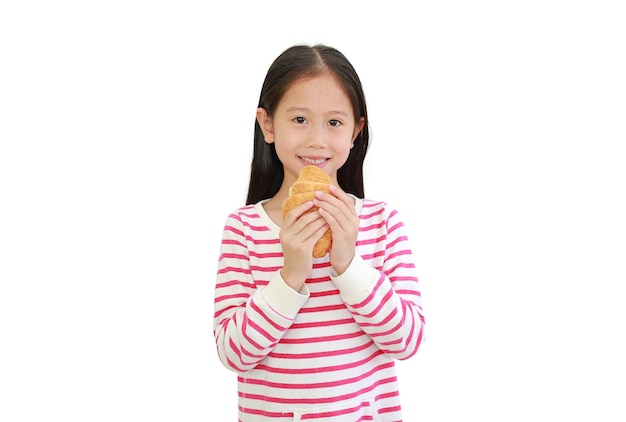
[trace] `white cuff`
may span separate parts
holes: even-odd
[[[262,291],[262,295],[268,304],[272,309],[286,318],[293,319],[309,297],[310,293],[305,283],[300,292],[297,292],[287,285],[280,274],[280,271],[277,271],[268,284]]]
[[[346,270],[340,275],[336,275],[335,271],[331,274],[331,278],[341,293],[341,295],[347,303],[355,303],[361,300],[367,293],[371,291],[373,284],[378,280],[379,274],[378,270],[369,266],[360,255],[356,254]]]

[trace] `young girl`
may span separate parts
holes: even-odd
[[[423,340],[424,324],[420,290],[405,229],[397,211],[382,201],[364,199],[363,164],[369,141],[366,103],[358,75],[344,55],[332,47],[297,45],[287,49],[271,64],[262,87],[255,123],[254,146],[247,205],[228,215],[223,232],[215,292],[214,334],[221,363],[238,375],[239,421],[401,421],[402,417],[394,360],[413,357]],[[324,170],[334,180],[329,193],[317,192],[315,199],[293,209],[283,219],[281,207],[302,167],[313,164]],[[332,230],[332,247],[324,258],[312,258],[312,247],[327,229]]]

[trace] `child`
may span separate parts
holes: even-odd
[[[401,421],[402,415],[394,360],[413,357],[423,340],[424,326],[420,290],[405,229],[397,211],[381,201],[364,199],[363,164],[369,141],[367,110],[360,79],[344,55],[332,47],[296,45],[284,51],[270,66],[263,85],[256,115],[253,154],[247,204],[229,215],[224,228],[215,289],[214,329],[217,351],[224,366],[238,374],[239,421]],[[302,167],[312,164],[321,168],[334,180],[329,193],[318,192],[315,199],[292,209],[283,220],[281,206]],[[324,258],[312,258],[313,245],[329,227],[332,232],[332,247]]]

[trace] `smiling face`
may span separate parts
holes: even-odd
[[[277,154],[284,168],[283,186],[289,186],[295,181],[301,168],[312,163],[323,169],[337,185],[337,171],[346,161],[355,139],[364,124],[364,119],[355,122],[352,104],[339,83],[332,74],[326,72],[317,76],[294,82],[285,93],[277,107],[274,115],[270,117],[264,109],[260,108],[257,112],[257,118],[267,143],[274,143]]]

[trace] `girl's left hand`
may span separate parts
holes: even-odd
[[[316,192],[314,201],[314,205],[319,208],[319,213],[326,221],[332,232],[332,243],[330,251],[330,261],[335,271],[339,274],[343,273],[351,262],[355,253],[355,248],[359,227],[359,217],[355,209],[353,198],[336,186],[330,185],[330,194],[323,192]]]

